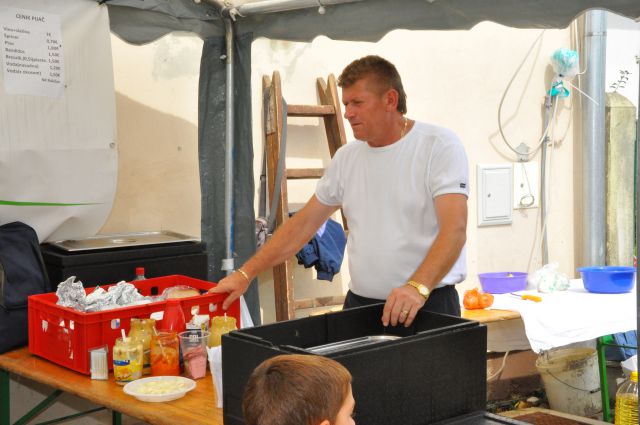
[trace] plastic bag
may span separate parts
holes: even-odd
[[[254,325],[253,321],[250,315],[244,296],[240,296],[240,327],[241,329],[253,327]]]
[[[223,392],[222,371],[222,367],[221,346],[217,346],[213,347],[207,347],[208,356],[209,364],[211,370],[211,374],[216,394],[216,405],[219,409],[223,407]]]
[[[630,376],[630,375],[632,371],[636,371],[638,370],[637,361],[637,354],[636,354],[621,362],[622,369],[625,376]]]
[[[200,291],[190,286],[184,285],[178,285],[172,287],[166,288],[161,295],[161,299],[169,299],[182,298],[196,296],[200,296]]]
[[[548,293],[558,291],[563,291],[569,289],[569,280],[566,275],[558,271],[559,264],[554,262],[545,265],[530,275],[528,281],[531,286],[537,288],[538,291],[542,293]]]

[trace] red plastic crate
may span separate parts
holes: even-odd
[[[149,318],[152,313],[165,310],[165,301],[98,312],[86,313],[57,305],[58,298],[55,293],[28,296],[29,349],[31,353],[83,374],[90,374],[90,349],[108,345],[108,364],[112,369],[112,349],[116,339],[121,336],[121,329],[129,332],[131,318]],[[214,287],[213,283],[180,275],[173,275],[131,282],[143,296],[162,294],[164,289],[178,285],[186,285],[204,291]],[[225,315],[221,304],[228,294],[209,294],[179,299],[187,322],[191,319],[193,314],[207,314],[211,317]],[[238,327],[240,323],[240,312],[239,301],[235,300],[226,312],[228,316],[235,318]],[[86,288],[86,294],[91,293],[95,288]],[[113,285],[106,285],[102,288],[107,288]]]

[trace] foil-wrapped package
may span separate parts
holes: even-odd
[[[91,294],[87,295],[80,281],[76,281],[74,276],[59,284],[56,294],[58,295],[58,305],[73,308],[80,311],[87,312],[93,312],[106,310],[151,302],[152,298],[141,295],[133,284],[122,281],[111,287],[106,291],[98,285]]]
[[[76,276],[72,276],[58,285],[56,292],[58,299],[57,304],[66,307],[72,308],[81,311],[85,311],[86,307],[86,294],[81,281],[76,281]]]

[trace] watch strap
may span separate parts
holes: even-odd
[[[407,281],[406,284],[413,287],[417,290],[419,294],[425,298],[425,300],[429,298],[430,292],[431,292],[427,286],[418,282],[411,280]]]

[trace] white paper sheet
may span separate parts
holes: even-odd
[[[2,49],[0,81],[0,199],[0,224],[20,220],[34,227],[41,241],[93,236],[103,225],[111,209],[116,189],[117,159],[114,82],[107,8],[92,2],[73,0],[5,0],[0,5],[0,41],[6,46]],[[40,75],[8,72],[7,69],[38,70]],[[42,81],[42,74],[48,72],[51,81]],[[11,59],[7,59],[6,47],[11,49]],[[38,68],[20,66],[31,64],[38,64]]]
[[[4,83],[5,92],[9,94],[22,94],[36,96],[60,97],[63,93],[64,87],[64,55],[62,45],[60,17],[56,14],[19,8],[10,8],[0,12],[0,32],[1,50],[3,59]]]

